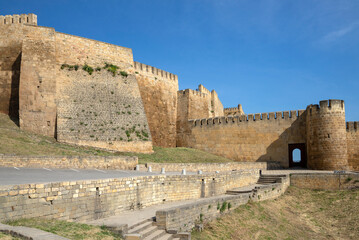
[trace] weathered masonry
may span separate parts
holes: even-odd
[[[202,198],[224,194],[229,189],[250,185],[256,183],[259,177],[259,169],[248,170],[220,173],[221,174],[186,175],[174,175],[168,176],[164,175],[135,177],[112,179],[108,179],[86,180],[54,183],[38,184],[27,184],[8,186],[0,186],[0,221],[22,218],[37,217],[43,217],[57,219],[83,221],[102,218],[113,215],[119,214],[124,211],[134,209],[140,209],[165,202],[177,201]]]
[[[195,119],[197,120],[188,119],[187,124],[183,128],[181,140],[182,145],[204,150],[215,154],[224,156],[238,161],[249,162],[265,161],[270,162],[279,162],[282,167],[302,166],[313,169],[348,170],[359,170],[359,152],[358,143],[359,139],[358,122],[345,122],[345,113],[344,100],[324,100],[318,105],[309,105],[306,110],[299,110],[279,112],[250,114],[239,114],[235,116],[226,116],[211,118]],[[301,153],[300,162],[293,158],[293,151],[298,149]]]
[[[56,137],[59,141],[120,151],[152,152],[152,144],[175,147],[176,98],[178,87],[178,80],[176,75],[133,61],[132,49],[127,48],[57,32],[52,28],[37,26],[37,16],[33,14],[24,15],[0,16],[0,85],[0,112],[10,115],[18,123],[22,129],[49,136]]]
[[[344,100],[324,100],[318,105],[309,105],[305,110],[283,111],[268,113],[245,114],[240,104],[233,108],[224,108],[215,90],[210,91],[200,84],[197,90],[186,89],[179,91],[177,75],[134,61],[131,49],[80,37],[57,32],[52,28],[37,26],[37,16],[33,14],[0,16],[0,112],[10,115],[25,130],[49,136],[55,137],[58,141],[119,151],[126,151],[150,153],[153,146],[172,147],[190,147],[199,149],[242,162],[265,162],[279,164],[283,167],[299,166],[314,169],[359,169],[358,122],[345,122]],[[300,151],[298,160],[293,153]]]

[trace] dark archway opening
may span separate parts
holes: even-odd
[[[306,168],[307,166],[307,160],[305,144],[303,143],[298,143],[296,144],[290,144],[288,145],[289,159],[289,167],[299,167]]]

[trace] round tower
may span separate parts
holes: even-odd
[[[346,135],[345,109],[343,100],[326,100],[322,101],[321,100],[319,105],[309,105],[307,108],[307,116],[306,120],[307,128],[307,148],[308,160],[307,165],[309,169],[328,170],[344,170],[348,168],[347,142]]]

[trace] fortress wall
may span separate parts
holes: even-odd
[[[224,110],[223,105],[220,100],[218,96],[218,95],[215,90],[212,90],[211,95],[211,112],[212,117],[224,116]]]
[[[345,117],[345,109],[343,100],[325,100],[320,101],[320,105],[309,105],[307,108],[307,142],[308,164],[308,168],[321,170],[344,170],[348,169],[348,162],[347,137]]]
[[[82,65],[87,64],[92,67],[103,67],[105,62],[119,66],[123,70],[129,71],[133,69],[133,60],[132,49],[127,48],[107,43],[85,38],[68,34],[56,32],[56,61],[59,68],[62,64],[77,65],[75,64]],[[61,81],[61,77],[59,80]]]
[[[302,188],[310,189],[325,190],[337,190],[350,189],[354,189],[359,187],[359,175],[351,173],[338,174],[328,173],[317,173],[313,174],[309,173],[293,173],[290,177],[291,186]]]
[[[304,110],[297,111],[287,111],[283,112],[241,115],[241,117],[225,117],[196,120],[190,120],[189,123],[190,132],[187,137],[188,141],[188,147],[199,149],[237,161],[249,162],[262,161],[271,161],[280,162],[283,167],[289,167],[289,161],[288,144],[293,143],[306,143],[305,119]]]
[[[152,152],[152,145],[150,132],[139,91],[137,81],[134,75],[130,75],[126,77],[119,75],[114,76],[110,73],[104,70],[99,71],[90,75],[82,69],[69,71],[68,69],[59,70],[62,74],[61,92],[59,90],[58,109],[58,128],[57,137],[58,141],[119,151],[132,152],[142,152],[147,153]]]
[[[222,172],[227,171],[238,171],[243,170],[254,169],[267,170],[267,162],[229,162],[227,163],[146,163],[147,169],[150,165],[153,172],[160,171],[163,167],[166,172],[179,172],[184,169],[189,172],[195,172],[200,170],[204,172],[214,172],[218,171]]]
[[[26,14],[16,15],[18,14],[12,15],[0,16],[0,27],[1,25],[18,24],[26,24],[37,25],[37,15],[30,13],[31,14]]]
[[[173,175],[169,176],[163,175],[134,177],[115,179],[109,179],[87,180],[41,184],[26,184],[10,186],[0,186],[0,221],[22,218],[29,218],[44,217],[52,219],[83,221],[96,219],[118,214],[124,211],[132,209],[138,209],[165,202],[178,201],[192,199],[198,199],[202,196],[213,196],[223,194],[229,189],[253,184],[258,180],[259,171],[249,170],[244,172],[233,172],[222,174],[190,175]]]
[[[346,123],[347,131],[347,140],[348,156],[348,160],[349,168],[358,172],[359,168],[359,122],[348,122]]]
[[[133,74],[133,58],[131,49],[93,40],[61,33],[56,33],[56,45],[57,49],[56,62],[58,113],[58,141],[127,152],[142,152],[147,153],[152,152],[151,136],[140,93],[137,80]],[[104,67],[105,63],[112,64],[119,67],[115,76]],[[85,64],[93,68],[94,72],[90,74],[82,69]],[[61,66],[64,64],[78,66],[78,70]],[[120,75],[120,70],[130,74],[126,77]]]
[[[226,108],[222,111],[224,111],[224,115],[227,116],[240,116],[245,114],[242,108],[242,105],[240,104],[238,104],[238,107],[230,108]]]
[[[66,168],[89,169],[111,169],[134,170],[138,162],[138,157],[120,156],[55,156],[27,156],[5,155],[0,155],[0,166],[5,167],[13,167],[36,168]]]
[[[56,73],[56,54],[55,33],[54,29],[32,26],[28,26],[30,34],[25,37],[22,44],[21,71],[20,79],[19,102],[19,113],[20,127],[25,130],[53,137],[55,136],[56,118]]]
[[[10,115],[10,116],[18,119],[19,101],[19,92],[20,72],[21,56],[22,42],[24,35],[24,25],[20,24],[11,24],[1,25],[2,20],[0,15],[0,112]]]
[[[223,106],[218,97],[217,93],[213,90],[211,92],[202,85],[198,85],[198,91],[189,89],[178,91],[177,96],[178,101],[177,116],[177,147],[184,147],[188,146],[188,135],[189,133],[188,120],[193,119],[209,118],[212,117],[224,116]]]
[[[188,113],[189,99],[189,94],[185,94],[185,91],[190,91],[188,90],[182,90],[177,92],[177,108],[176,129],[176,146],[179,147],[185,147],[189,144],[186,143],[190,140],[188,138],[190,134],[190,129],[188,124],[186,124],[189,118],[188,116],[189,112]]]
[[[177,96],[178,101],[177,116],[177,138],[176,143],[177,147],[187,147],[189,139],[188,138],[190,131],[188,124],[188,119],[204,118],[208,118],[210,114],[210,106],[211,96],[205,93],[189,89],[178,91]]]
[[[158,69],[154,67],[137,62],[134,62],[134,68],[140,91],[142,100],[144,106],[151,132],[153,144],[156,146],[169,147],[176,147],[176,128],[177,106],[178,77],[171,73]]]

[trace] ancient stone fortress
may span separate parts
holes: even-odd
[[[8,114],[25,130],[53,137],[62,142],[114,150],[150,153],[153,146],[172,147],[187,147],[196,148],[242,162],[264,162],[280,164],[283,168],[299,165],[313,169],[327,169],[331,170],[350,169],[359,170],[359,141],[358,122],[345,122],[344,100],[322,100],[319,105],[310,105],[304,110],[299,110],[268,113],[244,114],[242,107],[224,109],[215,91],[210,91],[200,84],[197,90],[189,89],[178,91],[178,76],[133,60],[132,49],[58,32],[53,28],[37,26],[37,16],[33,14],[0,16],[0,112]],[[292,152],[295,148],[301,150],[301,163],[293,161]]]

